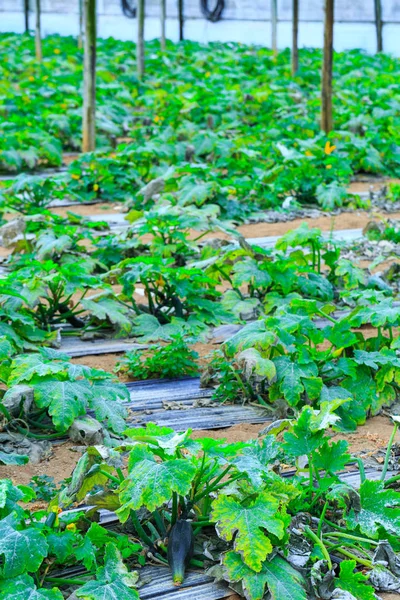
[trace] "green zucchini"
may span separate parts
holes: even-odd
[[[193,555],[194,547],[194,538],[191,523],[185,520],[178,520],[172,528],[169,535],[167,552],[169,565],[171,569],[173,578],[173,582],[175,586],[180,586],[184,580],[185,569]]]

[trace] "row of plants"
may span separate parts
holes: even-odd
[[[385,480],[397,421],[388,447],[381,479],[367,479],[361,462],[350,455],[346,441],[332,441],[328,428],[337,426],[341,419],[332,411],[339,405],[346,406],[350,402],[337,397],[314,410],[309,406],[304,407],[296,420],[285,419],[272,424],[258,440],[234,443],[208,438],[192,439],[189,431],[179,433],[150,424],[146,428],[125,431],[125,436],[116,448],[92,447],[80,458],[68,484],[61,488],[44,510],[29,509],[36,493],[30,487],[16,486],[9,480],[1,479],[0,536],[0,590],[4,600],[28,597],[51,600],[74,597],[92,600],[117,597],[132,600],[141,596],[141,567],[146,564],[170,565],[174,585],[182,585],[187,568],[203,569],[219,581],[227,581],[233,589],[250,600],[294,598],[298,600],[313,599],[374,600],[376,591],[400,591],[399,562],[400,504],[399,475]],[[114,510],[120,524],[111,528],[98,524],[98,510],[103,508]],[[359,489],[342,478],[345,467],[358,462],[361,483]]]
[[[157,41],[149,43],[147,77],[139,83],[135,73],[135,45],[107,38],[99,41],[97,79],[99,153],[83,156],[69,169],[67,194],[76,199],[137,200],[137,193],[144,184],[168,173],[168,186],[182,197],[198,203],[217,202],[230,217],[242,218],[251,207],[279,206],[289,196],[301,203],[317,203],[328,210],[352,201],[345,189],[352,175],[359,172],[398,175],[399,168],[396,60],[383,54],[372,57],[357,50],[335,55],[335,130],[328,138],[319,132],[319,96],[321,51],[302,49],[301,66],[295,78],[291,77],[289,50],[274,56],[269,50],[232,44],[213,44],[206,46],[192,42],[169,44],[167,54],[161,52]],[[13,170],[35,168],[38,164],[61,165],[62,150],[76,149],[80,146],[82,54],[73,38],[49,37],[44,40],[44,61],[37,65],[30,37],[7,34],[0,37],[0,51],[2,55],[4,132],[0,158],[3,168]],[[122,135],[128,141],[115,149]]]
[[[111,375],[72,368],[63,353],[37,348],[38,343],[62,349],[62,339],[69,335],[90,339],[113,336],[132,337],[144,343],[162,342],[167,347],[129,353],[119,368],[135,377],[194,375],[197,371],[194,355],[186,345],[207,339],[212,327],[227,323],[242,326],[241,330],[221,346],[202,375],[203,384],[216,386],[215,398],[223,402],[255,402],[281,414],[292,416],[305,404],[319,405],[334,395],[353,400],[345,415],[339,407],[343,427],[350,430],[393,402],[398,394],[398,331],[400,312],[396,302],[396,277],[385,280],[341,257],[341,246],[323,238],[321,231],[306,224],[280,238],[273,250],[248,244],[242,237],[219,243],[204,238],[219,229],[227,236],[235,236],[235,230],[220,218],[220,210],[215,204],[200,208],[159,201],[152,209],[130,215],[132,224],[117,236],[102,225],[71,215],[61,218],[44,209],[23,219],[23,231],[16,241],[8,265],[10,272],[2,278],[0,326],[4,348],[1,379],[13,395],[13,385],[32,382],[35,388],[35,411],[48,409],[42,426],[63,434],[89,407],[117,433],[123,427],[119,418],[122,409],[114,401],[128,398],[116,388]],[[97,380],[105,380],[109,394],[102,394],[111,416],[107,418],[95,404]],[[40,386],[51,386],[54,392],[51,402]],[[369,324],[368,336],[361,329]],[[112,412],[118,412],[116,426]]]

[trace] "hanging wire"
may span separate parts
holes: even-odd
[[[225,0],[216,0],[215,7],[211,10],[208,5],[208,0],[200,0],[200,5],[201,11],[205,18],[213,22],[216,22],[220,20],[225,6]]]
[[[125,16],[129,18],[135,18],[137,13],[136,2],[133,1],[135,0],[121,0],[121,5],[122,11]]]

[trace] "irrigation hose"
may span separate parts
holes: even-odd
[[[222,16],[223,11],[225,7],[225,0],[216,0],[215,7],[211,10],[208,5],[209,4],[208,0],[200,0],[200,6],[202,14],[204,15],[206,19],[212,22],[216,22],[220,20]]]

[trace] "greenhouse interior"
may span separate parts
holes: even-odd
[[[0,0],[0,600],[396,600],[400,591],[400,0]]]

